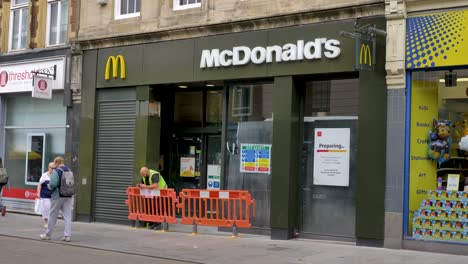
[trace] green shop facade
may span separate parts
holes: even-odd
[[[354,40],[340,37],[340,31],[352,31],[355,19],[204,37],[89,50],[83,51],[82,99],[79,182],[76,213],[78,221],[127,222],[126,188],[140,182],[139,167],[146,166],[160,171],[170,188],[229,189],[249,190],[256,200],[256,215],[251,232],[269,235],[274,239],[289,239],[299,233],[301,237],[318,238],[382,244],[384,233],[385,148],[382,143],[386,133],[386,94],[383,40],[377,45],[375,71],[356,72]],[[385,19],[381,18],[361,19],[360,23],[373,23],[385,29]]]

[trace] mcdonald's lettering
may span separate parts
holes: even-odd
[[[370,46],[367,44],[362,44],[360,49],[359,60],[359,64],[367,64],[370,66],[372,66],[372,58]]]
[[[112,75],[113,79],[118,77],[118,73],[119,67],[120,65],[120,78],[125,80],[126,76],[126,71],[125,60],[123,56],[119,55],[115,57],[114,56],[110,56],[107,61],[105,71],[105,80],[110,80],[111,67],[112,69]]]

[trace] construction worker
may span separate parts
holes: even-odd
[[[166,189],[167,185],[164,179],[161,174],[157,171],[149,169],[146,167],[142,167],[140,170],[140,175],[142,176],[140,188],[143,184],[143,186],[151,188]]]
[[[140,174],[142,178],[139,187],[145,189],[167,189],[167,185],[164,179],[161,174],[157,171],[149,169],[146,167],[142,167],[140,170]],[[147,228],[154,229],[160,229],[161,225],[160,223],[152,223],[150,226],[150,223],[146,223]],[[157,212],[158,208],[156,201],[153,204],[155,205],[154,212]],[[147,206],[147,211],[151,213],[151,208]],[[151,202],[149,201],[148,201],[146,205],[150,206]],[[156,198],[148,198],[146,199],[151,200]]]

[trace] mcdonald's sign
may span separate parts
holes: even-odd
[[[366,64],[370,66],[372,66],[372,57],[371,50],[369,45],[363,43],[361,45],[359,57],[359,63],[362,64]]]
[[[105,80],[110,80],[111,69],[112,71],[112,75],[113,79],[118,77],[118,73],[119,67],[120,65],[120,78],[125,80],[126,76],[126,71],[125,60],[123,56],[121,55],[117,55],[116,57],[112,56],[109,56],[106,63],[105,74]]]
[[[372,40],[368,40],[360,38],[356,38],[356,61],[355,65],[357,70],[374,71],[376,59],[375,56],[374,44]]]

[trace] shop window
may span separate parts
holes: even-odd
[[[253,92],[252,86],[242,85],[240,85],[235,87],[232,91],[232,116],[235,117],[246,117],[252,115],[252,100],[253,96],[252,92]]]
[[[14,50],[18,50],[25,49],[27,40],[28,28],[28,10],[29,0],[11,0],[10,24],[9,49],[13,51]]]
[[[359,79],[339,79],[337,80],[328,80],[312,81],[306,82],[305,101],[305,116],[358,116],[359,106]]]
[[[115,19],[122,19],[141,16],[140,15],[141,0],[116,0],[115,3]]]
[[[186,9],[195,8],[201,7],[201,0],[174,0],[174,10],[182,10]]]
[[[218,125],[222,123],[222,96],[223,94],[221,90],[209,90],[211,91],[207,91],[206,98],[206,108],[207,106],[206,114],[205,119],[206,117],[206,123],[209,125],[213,124]]]
[[[7,95],[6,100],[5,148],[5,165],[8,170],[10,178],[10,184],[16,187],[20,187],[24,185],[36,185],[40,177],[46,170],[45,165],[52,161],[55,156],[64,156],[65,150],[66,108],[62,106],[63,96],[63,92],[54,92],[52,100],[48,100],[33,98],[29,95],[25,94],[21,95]]]
[[[253,225],[260,228],[268,228],[270,225],[270,220],[271,174],[271,149],[273,129],[272,97],[273,93],[273,83],[244,83],[242,84],[234,84],[229,87],[228,111],[227,130],[224,148],[226,154],[225,158],[224,189],[244,190],[248,190],[256,200],[257,210],[257,216]]]
[[[46,133],[28,133],[26,141],[26,171],[25,169],[26,181],[28,183],[33,183],[38,182],[44,170],[45,157],[46,149]]]
[[[449,71],[436,71],[416,72],[412,73],[411,88],[410,127],[409,170],[408,205],[409,213],[407,220],[408,235],[417,239],[432,240],[438,240],[468,243],[468,238],[466,234],[466,222],[468,218],[468,206],[466,202],[468,198],[468,100],[467,96],[468,78],[468,70],[459,70]]]
[[[241,84],[232,86],[230,91],[231,97],[229,101],[229,109],[230,118],[234,121],[238,121],[243,122],[250,121],[267,120],[272,118],[272,85],[266,84],[257,84],[249,85]]]
[[[192,126],[199,126],[202,124],[203,98],[203,91],[181,91],[175,93],[174,113],[174,117],[175,123],[184,124]]]
[[[56,45],[60,45],[65,43],[67,38],[68,12],[68,0],[60,0],[62,1],[54,0],[48,0],[47,38],[47,45],[50,46]]]

